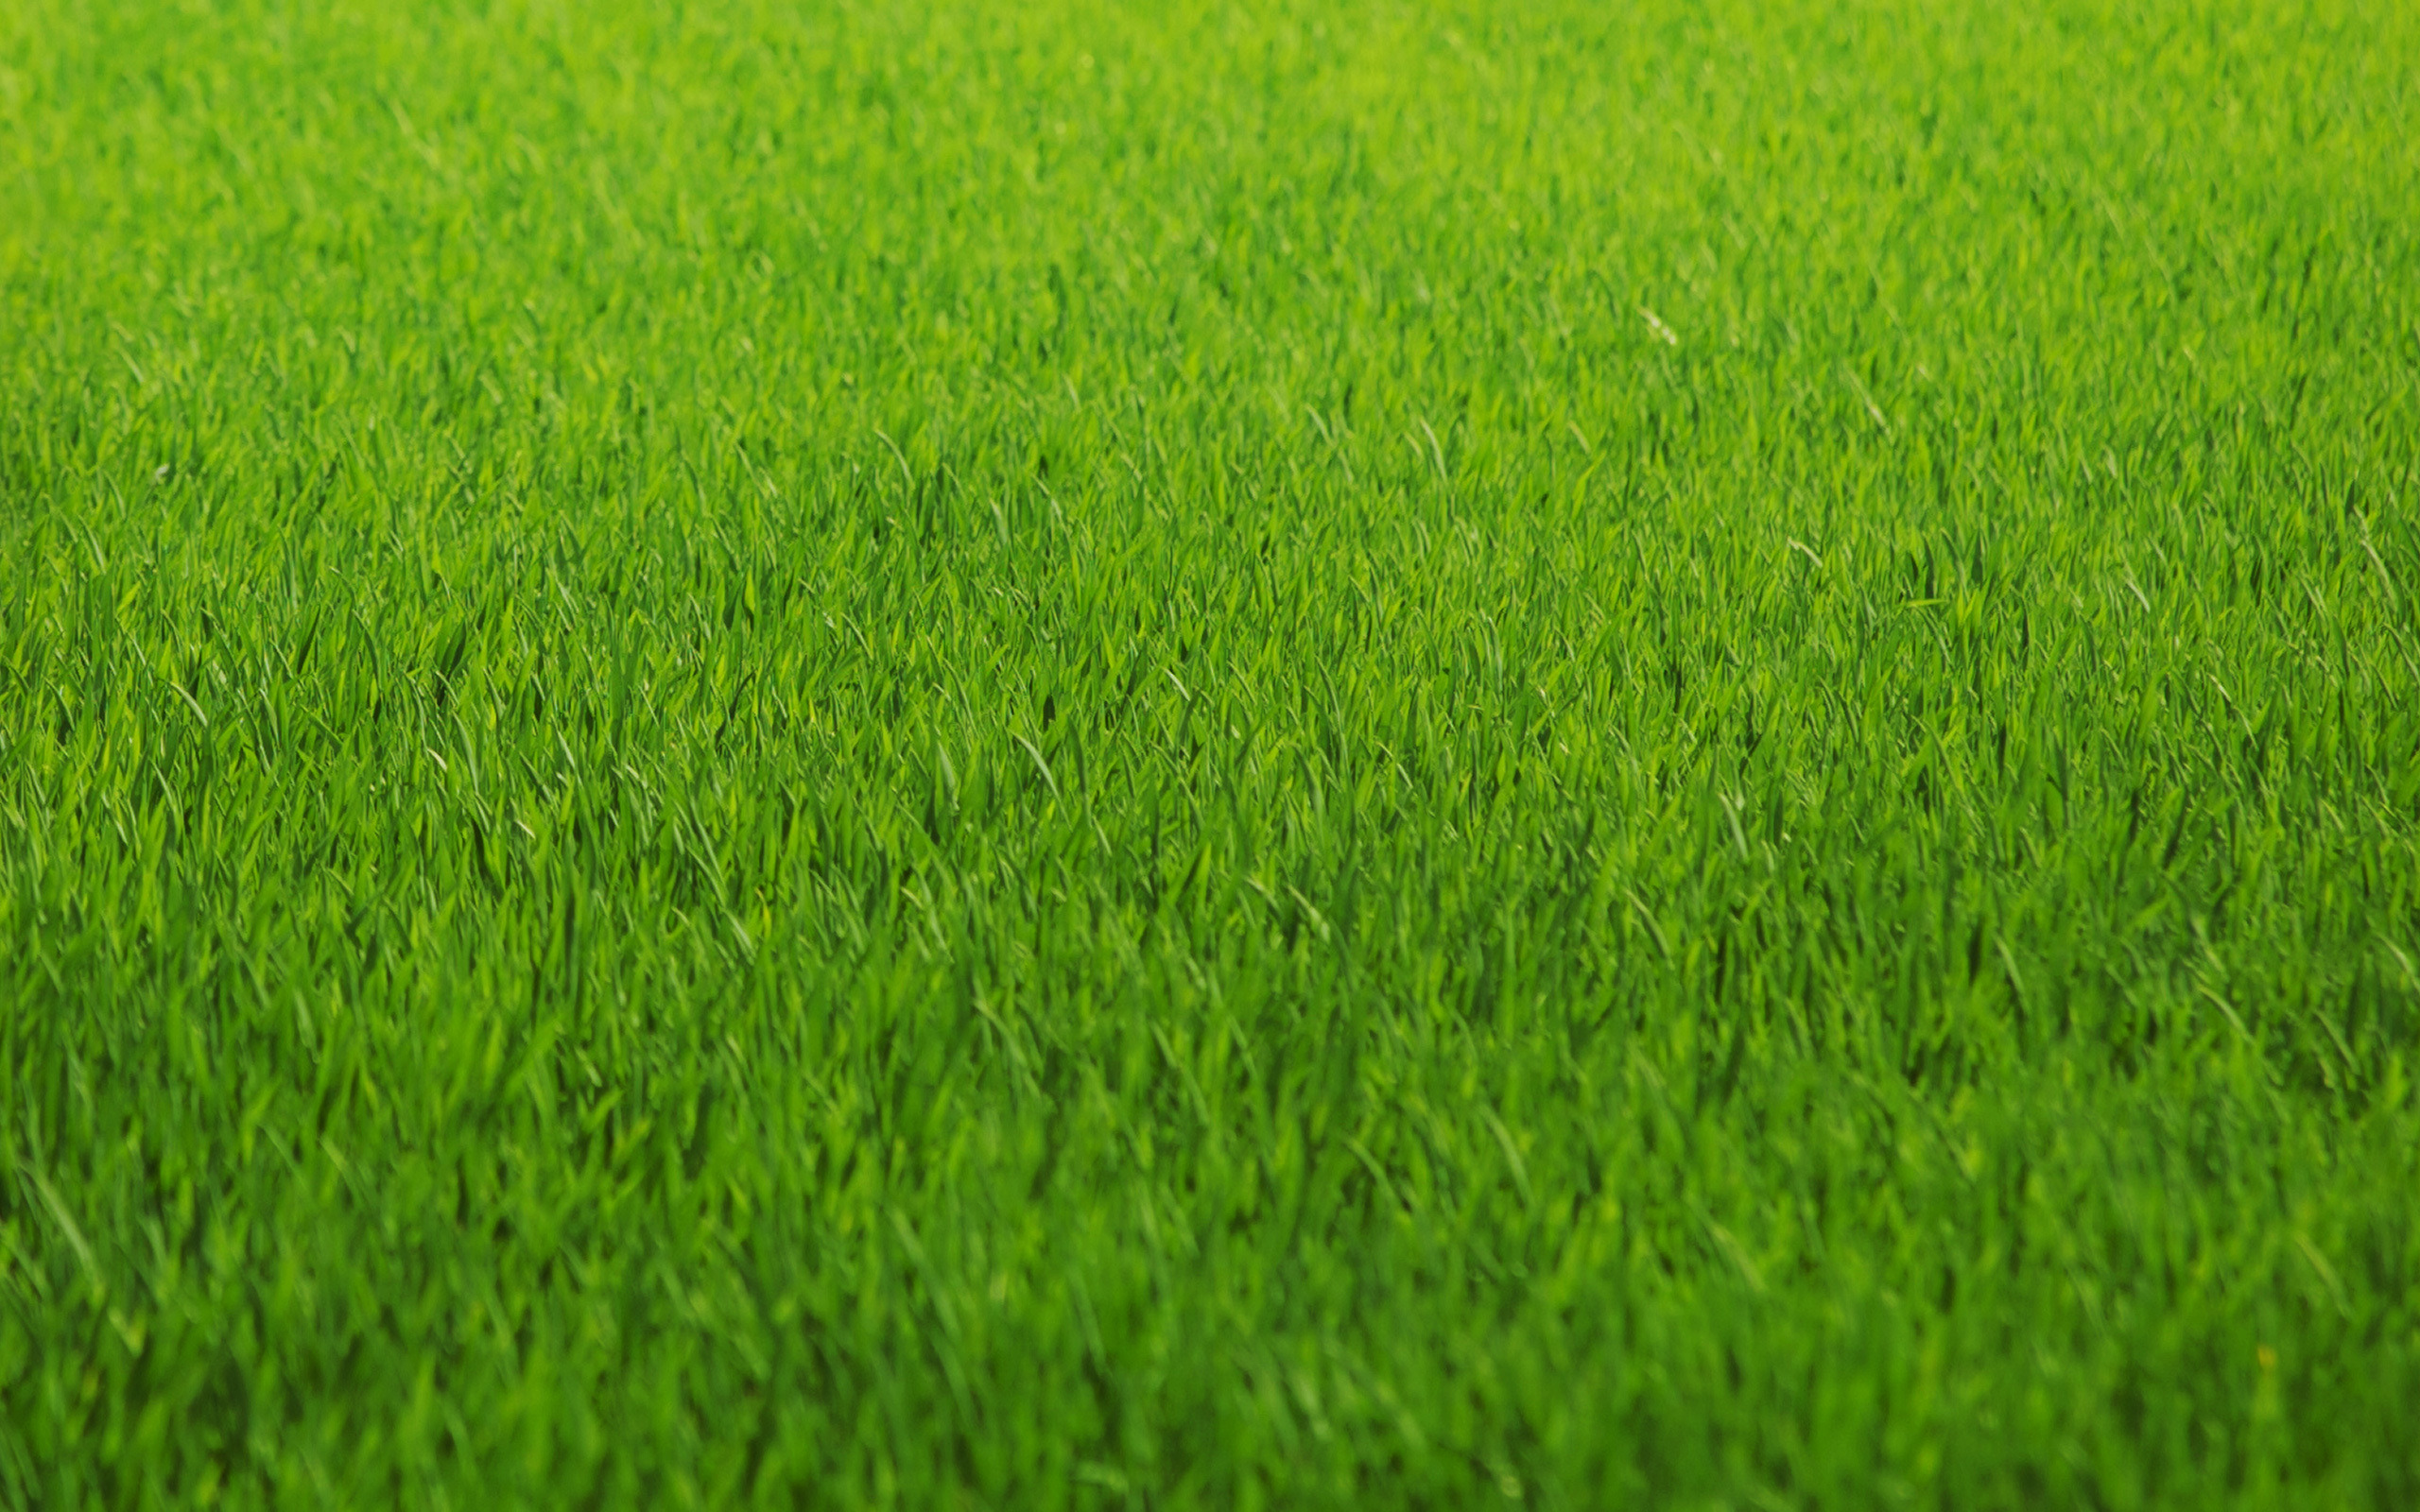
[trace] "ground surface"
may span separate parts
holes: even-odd
[[[9,1504],[1219,1506],[2412,1506],[2420,1465],[2420,10],[2402,3],[987,5],[18,3],[0,10],[0,1488]]]

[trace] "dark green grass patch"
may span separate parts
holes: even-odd
[[[2420,1497],[2420,24],[2403,4],[1033,5],[28,3],[0,12],[0,1489],[9,1505],[2398,1507]]]

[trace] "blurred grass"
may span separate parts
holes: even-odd
[[[2420,1033],[2419,15],[2394,4],[1262,5],[27,4],[0,19],[0,1494],[20,1506],[386,1504],[2404,1506],[2420,1497],[2420,1124],[2409,1060]]]

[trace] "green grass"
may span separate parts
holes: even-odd
[[[2420,1485],[2420,9],[2394,0],[1767,0],[1196,6],[22,0],[0,10],[0,1489],[9,1506],[1869,1507],[2411,1507]]]

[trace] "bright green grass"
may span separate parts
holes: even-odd
[[[9,1505],[526,1505],[2409,1507],[2420,1487],[2420,9],[2397,0],[1276,4],[1246,7],[20,0],[0,11],[0,1486]]]

